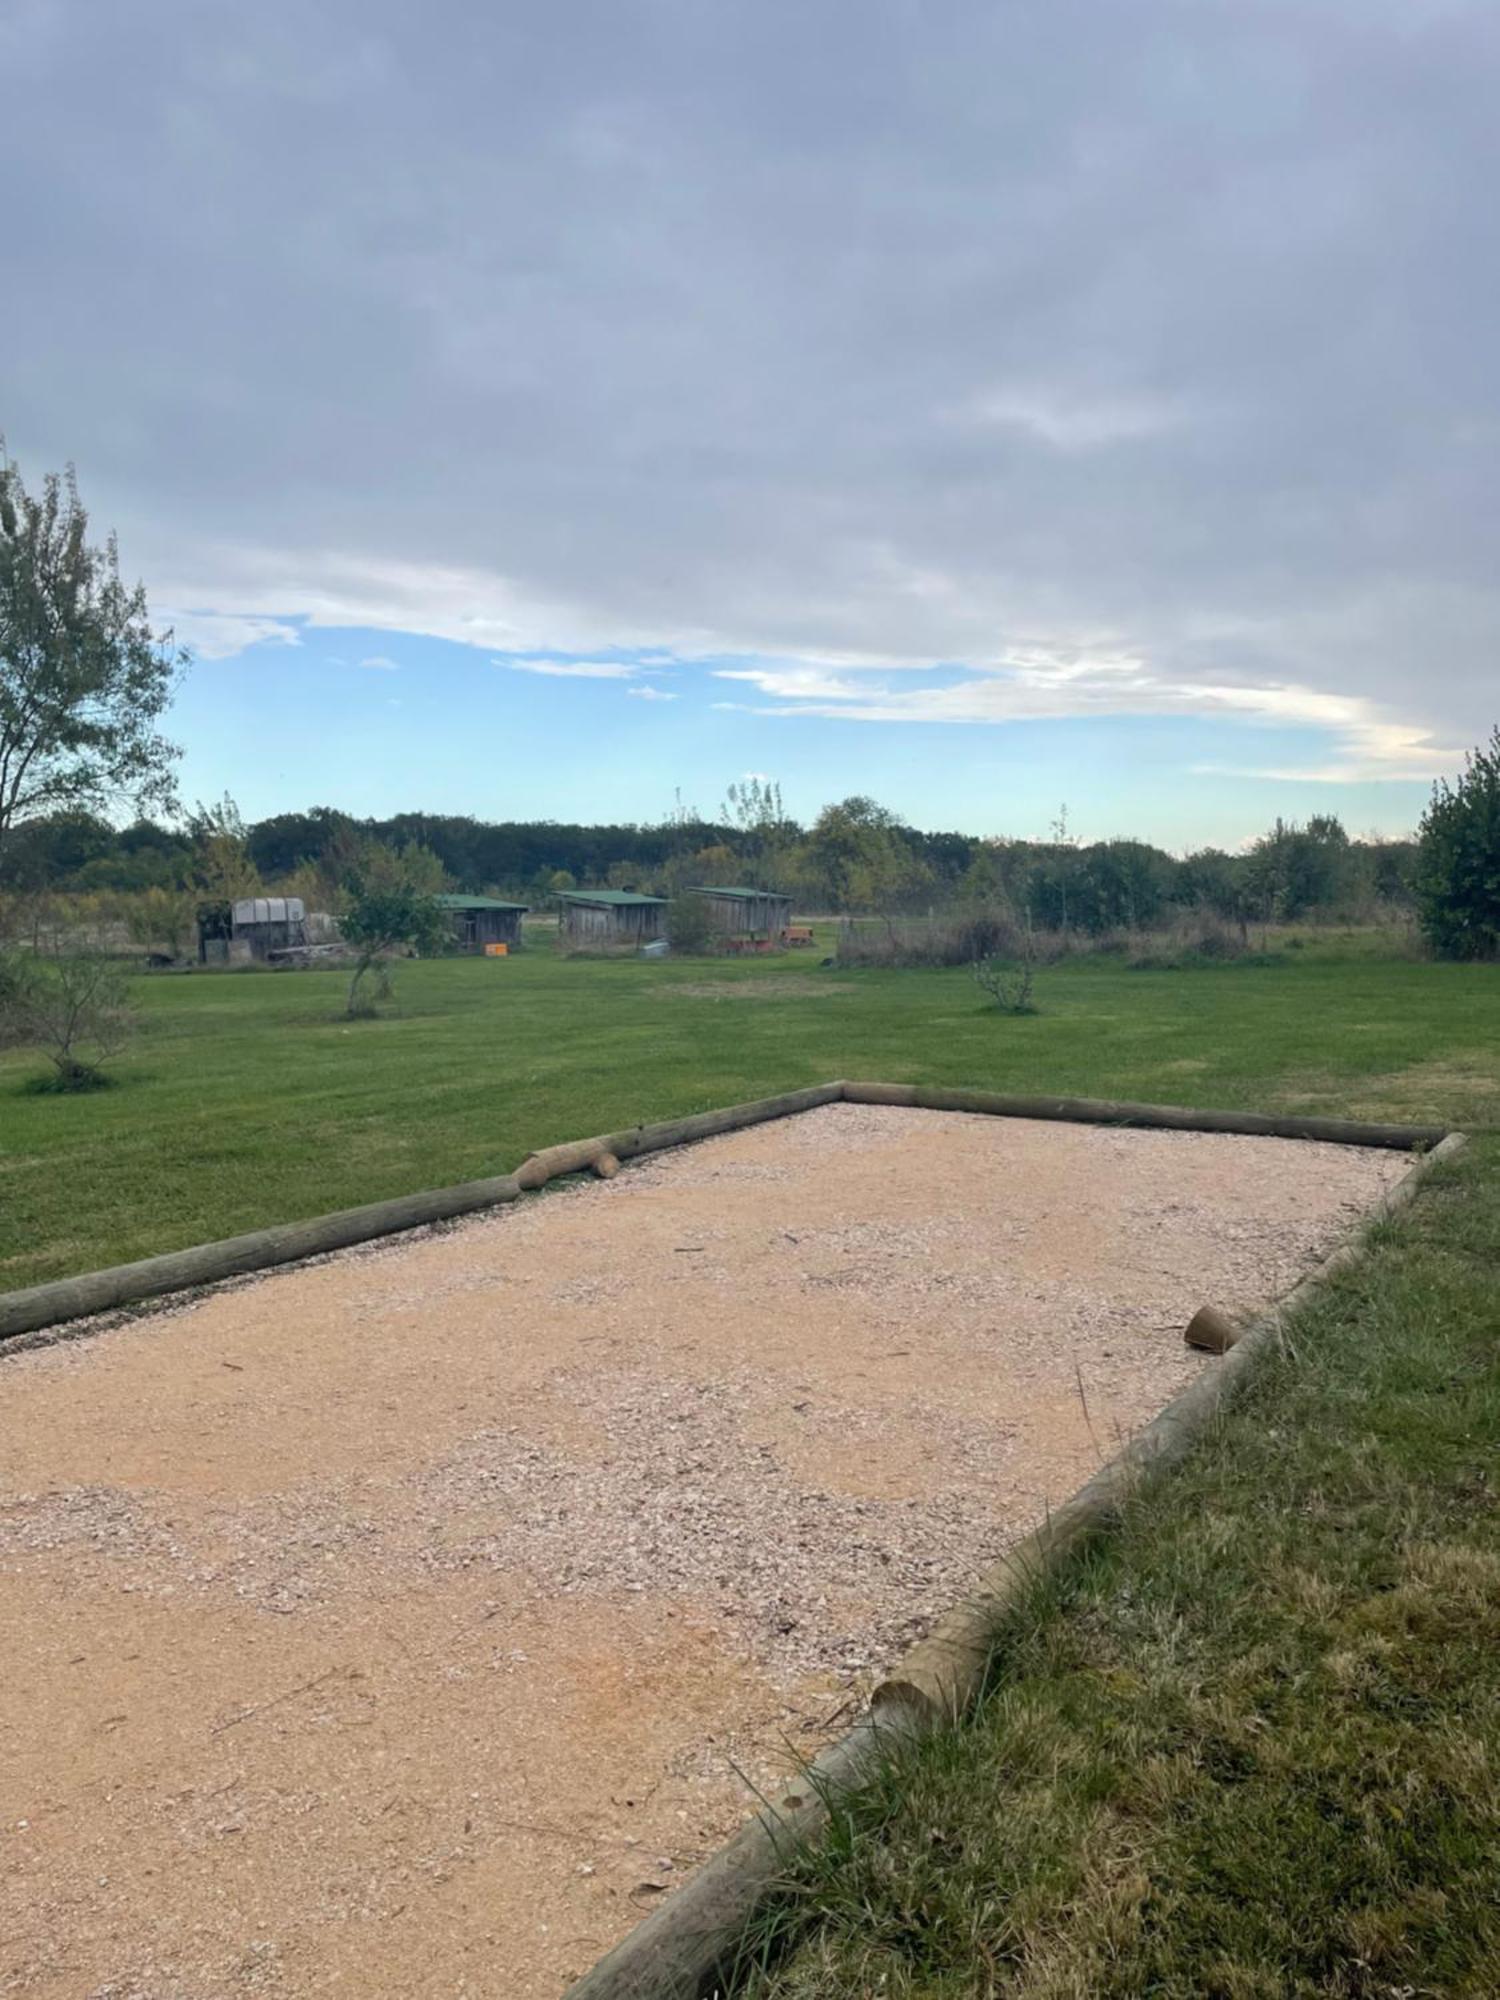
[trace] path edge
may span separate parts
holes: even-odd
[[[1118,1521],[1125,1499],[1143,1490],[1183,1458],[1242,1388],[1261,1358],[1332,1279],[1366,1256],[1370,1231],[1409,1204],[1435,1166],[1453,1161],[1466,1148],[1465,1134],[1434,1128],[1374,1127],[1381,1137],[1340,1141],[1391,1147],[1393,1130],[1409,1130],[1413,1145],[1432,1144],[1334,1252],[1247,1326],[1234,1346],[1202,1372],[1037,1530],[1012,1547],[875,1688],[869,1707],[846,1735],[822,1753],[778,1802],[767,1803],[662,1906],[635,1926],[604,1958],[567,1989],[564,2000],[718,2000],[730,1991],[751,1923],[782,1888],[789,1862],[824,1830],[835,1808],[878,1773],[891,1748],[958,1719],[975,1700],[986,1678],[998,1628],[1007,1611]],[[845,1100],[1116,1124],[1166,1125],[1173,1129],[1265,1132],[1268,1122],[1246,1116],[1234,1125],[1189,1126],[1174,1108],[1099,1104],[1090,1100],[995,1099],[990,1094],[850,1083]],[[1286,1130],[1287,1119],[1273,1136],[1325,1138],[1328,1124],[1356,1131],[1349,1121],[1309,1120],[1319,1131]],[[1042,1102],[1055,1107],[1048,1113],[1010,1108]],[[1112,1115],[1083,1119],[1083,1104]]]

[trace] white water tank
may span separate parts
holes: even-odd
[[[236,900],[232,906],[232,920],[234,928],[267,924],[302,923],[305,913],[304,899],[293,897],[260,897]]]

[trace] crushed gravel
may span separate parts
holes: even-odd
[[[1203,1365],[1180,1336],[1200,1303],[1250,1308],[1289,1288],[1408,1167],[1400,1156],[1301,1142],[1095,1128],[837,1104],[635,1164],[616,1178],[269,1275],[0,1363],[0,1677],[23,1694],[0,1738],[0,1993],[132,1995],[556,1993],[734,1825],[755,1786],[815,1743],[996,1552],[1069,1494]]]

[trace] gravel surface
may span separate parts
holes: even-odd
[[[1286,1290],[1409,1165],[1401,1156],[1298,1142],[1094,1128],[838,1104],[635,1164],[610,1183],[571,1185],[509,1210],[317,1261],[0,1363],[0,1674],[13,1693],[0,1745],[0,1992],[139,2000],[243,1994],[555,1994],[738,1822],[749,1793],[833,1731],[869,1683],[997,1551],[1073,1490],[1204,1364],[1182,1347],[1182,1327],[1201,1302],[1248,1307]]]

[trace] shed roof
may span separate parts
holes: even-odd
[[[707,895],[746,900],[772,899],[790,902],[793,898],[788,894],[767,890],[738,887],[723,887],[715,885],[702,885],[694,892]]]
[[[578,891],[560,892],[560,900],[609,907],[663,906],[667,899],[622,890],[582,890]]]
[[[530,906],[483,896],[459,894],[439,894],[433,900],[442,908],[453,911],[477,909],[499,910],[526,913]]]

